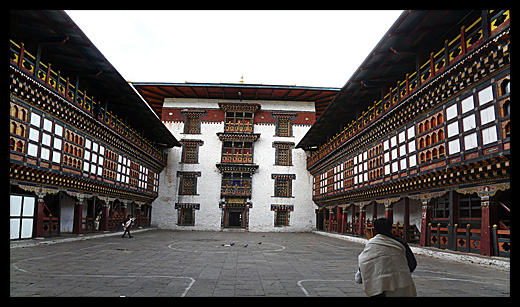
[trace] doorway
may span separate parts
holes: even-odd
[[[243,224],[243,212],[241,211],[230,211],[228,214],[228,227],[244,227]]]

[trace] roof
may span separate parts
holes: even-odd
[[[163,145],[167,147],[180,146],[180,144],[147,103],[136,92],[65,12],[61,10],[11,10],[10,15],[10,38],[14,41],[23,42],[26,49],[32,54],[36,55],[38,48],[38,44],[41,44],[41,58],[44,63],[51,63],[53,70],[59,70],[62,76],[69,77],[71,83],[75,84],[77,76],[79,76],[79,88],[102,103],[108,103],[108,110],[119,117],[122,121],[139,133],[144,133],[144,137],[159,146]]]
[[[339,88],[310,87],[300,86],[278,85],[250,84],[208,83],[168,83],[146,82],[132,82],[133,85],[145,100],[146,99],[158,115],[160,117],[162,113],[162,109],[165,98],[197,98],[216,99],[266,100],[295,101],[315,101],[316,114],[320,114],[340,90]]]
[[[308,148],[321,145],[358,116],[376,101],[381,100],[388,92],[390,87],[395,87],[397,82],[402,80],[406,74],[415,71],[417,62],[423,63],[428,59],[432,51],[442,49],[446,37],[456,36],[464,22],[477,18],[465,18],[471,15],[480,16],[481,11],[459,10],[424,10],[422,11],[404,11],[385,34],[342,88],[339,94],[330,102],[304,137],[297,146],[297,148]]]

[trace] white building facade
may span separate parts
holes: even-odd
[[[153,205],[152,224],[164,229],[189,230],[208,230],[239,229],[261,232],[267,231],[306,232],[315,228],[315,205],[312,200],[312,190],[313,178],[306,169],[307,159],[306,152],[295,147],[314,122],[316,114],[314,101],[293,99],[275,100],[279,93],[270,95],[274,100],[256,99],[242,100],[240,91],[235,99],[217,98],[164,97],[162,108],[162,121],[183,146],[169,149],[167,166],[160,175],[159,194]],[[316,90],[313,95],[323,97],[324,93]],[[330,96],[336,92],[326,92]],[[306,92],[307,97],[313,93]]]

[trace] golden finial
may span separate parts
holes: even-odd
[[[242,84],[244,83],[243,78],[243,73],[241,76],[241,79],[239,83]]]

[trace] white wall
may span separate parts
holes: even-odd
[[[213,123],[201,122],[201,134],[183,134],[184,122],[164,122],[178,140],[187,139],[198,139],[205,143],[199,147],[199,164],[181,164],[181,147],[169,149],[167,167],[160,173],[158,197],[153,203],[152,223],[160,228],[186,230],[221,230],[221,210],[218,205],[220,199],[221,175],[216,166],[221,160],[222,142],[215,133],[224,131],[224,123]],[[275,137],[275,124],[254,124],[254,133],[260,133],[260,137],[254,145],[254,161],[259,167],[252,177],[252,200],[253,206],[249,211],[249,231],[311,231],[315,226],[315,216],[314,211],[316,207],[312,201],[312,176],[306,171],[306,153],[300,149],[292,149],[292,166],[275,166],[275,149],[272,145],[274,141],[281,141],[298,143],[310,127],[309,125],[293,125],[293,137]],[[314,112],[314,103],[308,102],[247,101],[246,103],[261,103],[261,111],[283,111]],[[188,108],[219,109],[218,102],[230,103],[230,100],[194,99],[166,99],[163,107]],[[196,171],[202,174],[197,180],[197,195],[178,195],[179,185],[177,171]],[[284,198],[274,197],[274,180],[270,176],[274,174],[296,174],[296,179],[292,181],[293,198]],[[174,203],[200,203],[200,210],[195,211],[195,226],[177,226],[177,211]],[[274,227],[274,211],[270,211],[271,204],[294,205],[294,211],[290,212],[290,226],[282,227]]]

